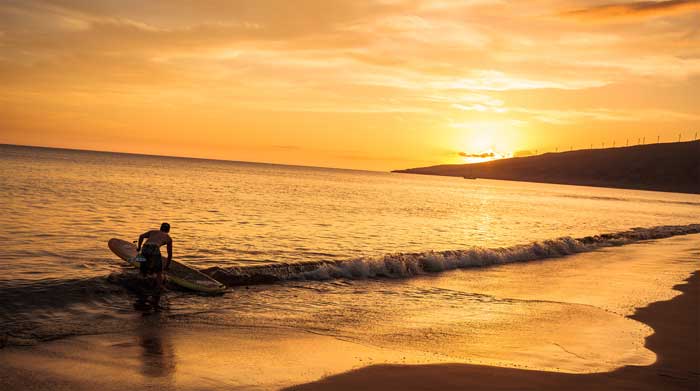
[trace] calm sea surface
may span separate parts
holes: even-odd
[[[134,273],[106,247],[111,237],[129,240],[167,220],[172,226],[175,258],[198,268],[236,269],[254,266],[323,261],[344,262],[360,269],[388,254],[440,252],[473,248],[476,260],[497,257],[486,250],[572,236],[577,237],[663,225],[681,226],[700,222],[700,196],[668,193],[441,177],[51,149],[0,145],[0,329],[0,343],[8,345],[23,345],[66,336],[121,332],[135,327],[134,296],[129,286]],[[696,256],[679,257],[695,242],[678,239],[668,252],[639,244],[624,246],[626,253],[588,253],[558,262],[465,270],[414,279],[298,279],[276,284],[233,289],[221,297],[203,297],[175,290],[165,295],[160,323],[174,325],[214,324],[223,327],[265,327],[327,335],[367,345],[440,355],[441,360],[499,362],[515,366],[519,361],[509,353],[491,351],[500,345],[522,353],[531,367],[549,368],[553,365],[571,371],[594,371],[627,364],[646,364],[654,356],[642,347],[649,329],[624,317],[632,307],[672,295],[670,288],[699,266]],[[611,356],[574,356],[556,346],[586,342],[575,333],[592,332],[592,325],[623,342],[619,350],[604,348]],[[585,291],[613,272],[619,276],[615,290],[608,286],[595,289],[621,301],[602,299],[593,303]],[[543,325],[536,320],[545,318],[552,332],[569,328],[568,339],[556,342],[537,337]],[[577,286],[582,294],[575,297],[562,286]],[[507,345],[497,342],[506,333],[510,336]],[[557,287],[549,298],[544,287]],[[539,281],[535,291],[526,281]]]

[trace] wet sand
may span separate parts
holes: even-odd
[[[160,390],[264,390],[279,389],[299,382],[310,381],[375,363],[424,363],[437,361],[413,352],[401,352],[362,345],[332,337],[286,329],[228,329],[217,327],[198,327],[163,326],[157,317],[149,316],[135,333],[109,334],[73,337],[26,348],[8,348],[0,352],[0,390],[40,390],[71,391],[155,389]]]
[[[652,366],[627,366],[609,373],[589,374],[581,375],[464,364],[443,364],[414,366],[398,365],[377,365],[325,378],[317,382],[288,388],[288,390],[380,390],[396,389],[409,390],[578,390],[697,390],[700,385],[700,344],[699,335],[700,275],[696,271],[685,283],[674,287],[683,293],[672,300],[654,303],[638,310],[631,317],[652,327],[655,333],[646,339],[646,347],[657,354],[657,360]]]

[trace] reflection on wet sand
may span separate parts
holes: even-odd
[[[177,367],[177,359],[175,349],[168,335],[161,330],[162,324],[159,314],[152,314],[143,318],[144,322],[142,326],[138,337],[139,345],[142,349],[141,354],[141,364],[140,371],[143,376],[150,378],[169,378],[171,383]]]

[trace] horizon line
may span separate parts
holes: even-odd
[[[284,166],[302,168],[308,168],[332,170],[354,171],[378,173],[392,173],[392,171],[382,171],[365,169],[349,168],[295,164],[276,163],[259,161],[250,161],[227,159],[188,156],[166,155],[140,153],[108,150],[98,150],[74,148],[40,145],[18,144],[4,143],[0,141],[0,146],[21,147],[48,149],[84,152],[93,152],[102,153],[121,154],[146,157],[155,157],[181,159],[199,160],[219,162],[252,164]]]

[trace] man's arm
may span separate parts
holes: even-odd
[[[169,238],[167,242],[167,261],[165,266],[165,270],[169,270],[172,258],[172,239]]]
[[[150,233],[150,231],[147,231],[139,236],[138,244],[137,247],[137,251],[140,251],[142,243],[144,239],[149,237]]]

